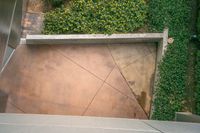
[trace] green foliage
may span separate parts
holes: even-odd
[[[60,7],[63,3],[64,5],[64,1],[66,0],[45,0],[45,2],[49,4],[53,7]]]
[[[200,51],[198,51],[197,54],[197,58],[196,73],[196,79],[197,85],[196,83],[195,97],[196,106],[195,111],[196,109],[196,114],[200,115]]]
[[[132,32],[138,28],[139,28],[145,24],[145,19],[147,15],[147,5],[145,0],[78,0],[70,2],[69,7],[64,7],[48,12],[45,16],[44,27],[43,34],[62,34],[85,33],[102,33],[106,34],[119,33],[123,33]]]
[[[198,37],[200,37],[200,12],[200,10],[198,14],[199,14],[198,16],[197,23],[197,27]]]
[[[195,113],[198,115],[200,115],[200,51],[198,51],[197,54],[196,70],[196,81],[195,96],[195,106],[196,104],[195,109]],[[199,8],[198,13],[197,28],[198,35],[199,41],[200,39],[200,0],[198,0],[198,10]]]
[[[157,82],[155,92],[155,98],[153,103],[154,109],[152,119],[161,120],[174,120],[175,112],[182,111],[184,107],[185,99],[186,76],[188,51],[188,46],[190,33],[189,29],[190,11],[190,0],[151,0],[149,3],[149,23],[152,30],[161,32],[165,27],[169,27],[169,36],[174,38],[174,43],[169,45],[164,58],[160,63],[159,68],[159,79]]]

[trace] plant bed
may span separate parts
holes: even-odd
[[[197,52],[197,57],[196,72],[196,83],[195,98],[195,104],[196,102],[195,109],[195,113],[198,115],[200,115],[200,51]]]
[[[197,35],[199,42],[200,40],[200,0],[198,0],[197,4],[198,2],[198,14],[197,12],[198,15],[196,29],[197,27]]]
[[[123,1],[109,0],[111,1],[103,0],[95,0],[97,1],[89,0],[79,0],[75,1],[71,1],[68,6],[64,6],[60,7],[45,14],[44,27],[43,34],[64,34],[85,33],[89,34],[93,33],[97,34],[98,33],[108,34],[119,33],[128,33],[133,32],[138,29],[144,26],[145,22],[146,22],[147,10],[148,9],[145,0],[134,0],[136,1],[129,0]]]
[[[63,5],[67,5],[69,1],[70,0],[28,0],[27,6],[27,10],[28,12],[43,13],[53,10],[56,8],[61,7]]]
[[[198,6],[198,14],[197,12],[198,16],[196,25],[197,29],[197,38],[198,36],[197,45],[197,46],[196,63],[195,61],[196,65],[195,70],[195,80],[196,78],[195,82],[196,80],[195,84],[196,82],[195,86],[196,84],[195,89],[195,108],[194,106],[195,110],[194,113],[198,115],[200,115],[200,45],[199,47],[200,39],[200,0],[197,0]]]
[[[158,79],[155,91],[155,98],[153,104],[154,110],[153,108],[152,119],[161,120],[173,120],[175,116],[175,112],[178,112],[184,110],[186,92],[185,94],[187,74],[186,73],[187,69],[188,45],[190,37],[189,23],[190,17],[190,1],[188,0],[172,1],[174,0],[151,0],[149,4],[149,21],[152,31],[161,31],[165,27],[169,27],[169,36],[174,38],[174,42],[168,46],[165,56],[162,60],[159,66],[159,79]]]

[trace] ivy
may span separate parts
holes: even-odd
[[[200,51],[198,51],[197,54],[196,67],[196,71],[195,75],[196,81],[195,96],[195,113],[198,115],[200,115]],[[198,0],[198,12],[197,27],[197,31],[199,42],[200,40],[200,0]]]
[[[200,115],[200,51],[198,51],[197,53],[197,57],[196,72],[196,84],[195,97],[196,107],[195,105],[196,114],[199,115]]]
[[[197,22],[197,28],[198,34],[198,38],[200,41],[200,10],[199,13],[197,14],[199,14]]]
[[[46,34],[65,34],[86,33],[88,34],[93,33],[101,33],[105,34],[120,33],[127,33],[132,32],[141,27],[144,26],[148,8],[145,0],[74,0],[76,1],[71,1],[67,7],[62,7],[46,13],[44,22],[44,26],[43,33]]]
[[[188,51],[188,47],[190,33],[189,29],[190,11],[190,0],[151,0],[149,3],[149,24],[152,31],[157,31],[161,32],[165,27],[169,27],[169,36],[174,38],[174,42],[168,46],[166,53],[159,65],[159,79],[157,82],[155,90],[155,98],[153,102],[154,110],[153,109],[152,119],[161,120],[173,120],[175,116],[175,112],[182,111],[184,108],[185,100],[186,76]]]

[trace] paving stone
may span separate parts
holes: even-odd
[[[22,37],[26,37],[27,34],[41,34],[43,27],[44,14],[39,12],[40,13],[30,12],[26,12],[23,22],[22,27]]]

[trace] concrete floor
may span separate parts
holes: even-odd
[[[0,90],[8,95],[6,112],[19,113],[53,114],[76,115],[110,117],[117,117],[130,118],[147,119],[150,108],[152,82],[155,68],[156,46],[152,44],[134,44],[122,45],[117,45],[60,45],[52,46],[48,45],[38,46],[34,46],[20,45],[17,49],[6,69],[5,69],[0,78]]]

